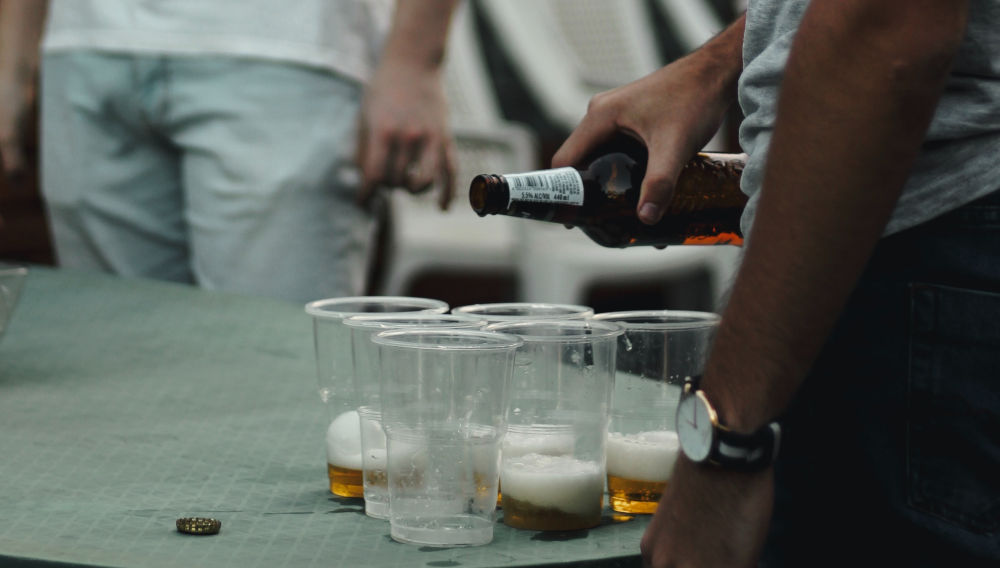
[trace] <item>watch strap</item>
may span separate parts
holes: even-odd
[[[717,445],[708,459],[727,469],[752,472],[767,468],[774,460],[779,450],[781,434],[780,425],[776,422],[772,422],[749,434],[743,434],[731,431],[722,426],[717,429]]]
[[[720,423],[715,427],[716,440],[707,460],[729,470],[752,472],[765,469],[773,463],[779,451],[781,438],[781,429],[778,421],[772,421],[751,434],[744,434],[733,431]],[[685,393],[692,394],[700,388],[701,375],[685,377]]]

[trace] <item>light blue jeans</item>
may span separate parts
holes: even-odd
[[[354,205],[356,175],[351,171],[360,85],[327,72],[289,64],[228,57],[170,57],[62,51],[44,56],[41,99],[42,183],[58,260],[62,266],[197,284],[202,287],[304,302],[324,297],[362,293],[374,228],[370,214]]]

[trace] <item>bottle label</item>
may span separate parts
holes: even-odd
[[[508,183],[510,199],[508,205],[516,201],[527,202],[536,202],[572,205],[579,206],[583,204],[584,186],[579,171],[571,167],[543,170],[518,174],[505,175],[504,177]]]

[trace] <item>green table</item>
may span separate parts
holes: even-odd
[[[638,566],[638,544],[649,518],[616,517],[608,509],[601,527],[576,533],[556,534],[514,530],[498,522],[493,543],[481,547],[442,549],[404,545],[390,540],[387,522],[365,517],[361,500],[334,498],[328,491],[324,452],[325,412],[316,394],[310,319],[297,304],[205,291],[179,285],[33,267],[6,334],[0,340],[0,566],[209,566],[213,567],[396,566],[458,567],[571,565],[578,566]],[[209,516],[222,520],[222,532],[214,536],[189,536],[175,531],[175,519],[186,516]]]

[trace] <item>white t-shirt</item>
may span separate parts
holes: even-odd
[[[93,50],[110,52],[167,55],[221,55],[282,61],[326,69],[360,81],[367,79],[372,72],[391,19],[393,0],[52,0],[42,49],[48,53],[71,50]]]

